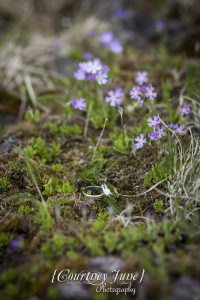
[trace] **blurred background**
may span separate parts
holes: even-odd
[[[0,0],[0,25],[1,29],[0,38],[1,43],[0,58],[0,123],[4,126],[22,120],[26,104],[26,92],[27,86],[34,105],[35,98],[34,93],[39,94],[47,92],[55,92],[56,88],[55,83],[52,79],[59,74],[71,77],[77,65],[77,60],[70,54],[73,49],[92,52],[99,56],[99,37],[103,31],[112,30],[123,45],[149,52],[159,41],[160,36],[156,26],[157,22],[164,22],[166,29],[166,43],[169,50],[176,53],[182,53],[186,56],[195,56],[194,45],[200,38],[200,9],[199,0],[168,0],[164,1],[156,0],[103,0],[99,1],[93,0],[10,0],[5,1]]]

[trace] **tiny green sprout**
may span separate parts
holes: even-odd
[[[20,205],[18,208],[18,213],[21,214],[30,214],[31,212],[31,207],[29,205],[25,206],[24,205]]]
[[[70,250],[66,252],[67,257],[71,260],[73,261],[78,259],[79,258],[79,254],[72,250]]]
[[[70,194],[77,191],[77,189],[76,189],[74,184],[72,185],[70,185],[69,181],[66,181],[61,184],[63,185],[59,187],[58,191],[63,194]]]
[[[46,232],[54,223],[54,221],[50,214],[49,209],[50,204],[47,201],[46,203],[46,207],[42,204],[44,203],[37,202],[37,210],[35,215],[34,216],[34,223],[37,224],[42,225],[43,228]]]
[[[58,189],[59,187],[59,180],[56,178],[50,178],[49,181],[46,177],[45,179],[43,179],[44,186],[44,190],[43,195],[46,195],[48,197],[52,195],[54,190]]]
[[[52,300],[59,300],[60,297],[59,296],[58,288],[57,290],[56,288],[52,286],[48,288],[47,294],[49,299]]]
[[[19,296],[19,291],[20,293],[19,287],[14,284],[11,284],[11,283],[7,285],[6,284],[5,291],[8,296],[14,298],[12,297],[17,298],[15,297]]]
[[[3,190],[7,190],[11,188],[11,186],[5,177],[1,178],[0,179],[0,188]]]
[[[89,236],[91,235],[87,235],[83,237],[81,236],[80,236],[82,240],[82,241],[87,249],[90,250],[92,256],[99,255],[104,255],[104,252],[101,245],[100,240],[101,242],[101,237],[99,236],[95,237]]]
[[[117,233],[115,232],[114,232],[109,231],[104,234],[104,242],[105,246],[109,253],[111,253],[116,249],[119,238]]]
[[[67,126],[64,122],[63,124],[59,126],[59,132],[61,135],[65,135],[70,136],[78,134],[77,135],[83,134],[82,133],[83,129],[81,128],[83,127],[81,127],[76,124],[72,126]]]
[[[154,205],[155,212],[164,212],[164,210],[163,205],[164,205],[162,200],[160,200],[156,199]]]
[[[59,129],[58,124],[55,122],[48,122],[47,124],[46,122],[46,127],[50,129],[50,133],[53,135],[56,135],[58,133]]]
[[[23,173],[23,165],[21,164],[17,161],[9,161],[9,165],[14,169],[16,169],[17,173],[20,173],[18,174]]]
[[[0,275],[0,286],[3,286],[10,282],[14,281],[16,279],[17,275],[17,273],[15,269],[13,268],[9,268]]]
[[[71,134],[71,127],[66,125],[64,122],[59,128],[59,133],[64,136],[65,135],[70,136]]]
[[[57,173],[57,172],[61,171],[62,167],[62,165],[60,164],[52,164],[52,170]]]
[[[2,232],[0,235],[0,248],[3,247],[7,247],[10,243],[12,239],[12,235],[5,233],[7,232]]]
[[[25,116],[26,120],[27,120],[32,123],[35,124],[39,123],[40,121],[40,111],[37,109],[33,110],[32,108],[28,107],[27,112],[26,110]]]
[[[58,156],[61,152],[61,145],[57,143],[54,141],[53,140],[52,147],[52,155],[54,156]]]
[[[88,190],[87,193],[88,195],[92,195],[92,191],[90,190]]]
[[[52,195],[53,191],[53,189],[51,185],[50,186],[47,184],[45,184],[44,187],[45,188],[43,194],[44,195],[46,195],[48,197]]]

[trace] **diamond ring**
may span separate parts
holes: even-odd
[[[105,196],[111,197],[109,196],[112,195],[111,191],[109,189],[105,184],[100,185],[102,186],[89,186],[85,187],[83,191],[83,195],[87,198],[96,200],[100,200],[101,199]]]

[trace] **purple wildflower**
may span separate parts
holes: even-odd
[[[146,91],[145,96],[150,98],[150,100],[153,100],[157,95],[158,94],[152,91],[154,91],[154,87],[152,85],[148,85],[150,86],[146,88]]]
[[[165,128],[162,124],[162,126],[157,125],[156,127],[157,131],[155,132],[159,135],[156,136],[159,138],[163,138],[161,137],[166,135],[166,133],[164,130]]]
[[[100,38],[100,40],[103,46],[109,46],[112,41],[114,38],[113,33],[110,31],[106,31],[108,32],[103,32]]]
[[[139,96],[140,92],[140,87],[133,87],[131,91],[130,90],[130,95],[132,99],[134,99],[138,100],[138,97],[141,97]]]
[[[156,28],[159,30],[164,30],[166,28],[166,24],[164,22],[160,21],[158,22],[156,22]]]
[[[137,101],[141,104],[143,105],[144,104],[144,100],[139,96],[138,95]]]
[[[70,102],[71,105],[74,106],[75,109],[84,110],[85,106],[86,108],[86,103],[84,99],[82,98],[77,98],[77,99]]]
[[[84,80],[86,78],[86,74],[84,70],[81,68],[80,68],[74,73],[74,77],[78,80]]]
[[[168,126],[170,129],[174,129],[174,126],[171,122]]]
[[[56,212],[60,213],[60,210],[58,205],[54,205],[53,207],[55,211],[58,211]]]
[[[102,68],[102,69],[104,73],[108,73],[110,69],[107,65],[104,65]]]
[[[176,137],[177,136],[173,135],[173,139],[176,139]]]
[[[146,211],[145,214],[145,216],[150,217],[151,216],[151,212],[150,211]]]
[[[195,43],[194,48],[195,52],[198,53],[199,53],[200,49],[200,42],[198,39]]]
[[[140,91],[141,93],[145,93],[146,92],[146,88],[147,87],[144,86],[140,87]]]
[[[117,54],[118,54],[122,53],[123,49],[123,48],[120,43],[117,39],[115,39],[111,41],[109,45],[109,50],[114,53]]]
[[[93,61],[89,61],[88,63],[88,67],[87,71],[90,73],[95,74],[100,71],[102,70],[102,64],[100,60],[98,59],[94,59]]]
[[[160,120],[158,116],[153,116],[153,120],[150,116],[147,120],[148,121],[148,125],[149,127],[156,126],[159,124],[160,124]]]
[[[95,219],[95,217],[96,217],[94,213],[91,213],[89,216],[90,219]]]
[[[87,35],[91,37],[93,37],[95,33],[93,29],[89,29],[91,30],[88,30]]]
[[[32,108],[31,107],[27,107],[27,110],[32,110]]]
[[[90,73],[87,77],[88,80],[92,82],[93,81],[95,80],[95,74],[91,74],[90,76]]]
[[[109,96],[105,98],[105,101],[110,103],[110,106],[114,107],[115,106],[119,106],[121,101],[121,97],[118,96],[118,91],[116,95],[116,89],[115,92],[111,90],[111,91],[108,92],[108,94]]]
[[[147,72],[145,71],[141,72],[143,71],[138,71],[137,74],[136,78],[135,76],[135,81],[140,85],[141,85],[146,82],[148,82],[147,76]]]
[[[91,61],[87,61],[89,62],[80,62],[79,64],[79,68],[83,70],[85,72],[89,73],[90,71],[91,65]]]
[[[180,108],[181,114],[184,115],[188,115],[190,111],[190,109],[185,103],[182,108],[181,106]]]
[[[120,98],[124,96],[124,92],[123,92],[122,88],[116,87],[115,91],[116,97],[119,97]]]
[[[83,217],[86,217],[88,212],[88,207],[86,205],[82,205],[80,208],[81,212]]]
[[[88,52],[84,54],[84,58],[85,60],[89,60],[93,58],[92,57],[91,53],[88,53]]]
[[[19,247],[19,240],[15,239],[13,239],[10,244],[10,246],[13,250],[17,250]]]
[[[152,132],[148,134],[148,135],[151,141],[152,140],[157,140],[157,137],[156,132]]]
[[[185,125],[180,125],[179,128],[177,124],[176,129],[176,133],[179,133],[181,135],[186,133],[185,129],[183,132],[184,126]]]
[[[146,138],[144,138],[144,134],[140,134],[140,135],[136,137],[135,141],[137,142],[135,145],[136,148],[138,149],[143,147],[144,143],[148,142],[146,140]]]
[[[121,19],[125,19],[126,18],[126,14],[124,10],[120,10],[119,12],[118,10],[117,16]]]
[[[87,211],[88,209],[86,205],[82,205],[80,208],[81,211]]]
[[[96,79],[99,85],[102,85],[106,83],[107,81],[107,77],[109,76],[105,73],[100,72],[96,75]]]

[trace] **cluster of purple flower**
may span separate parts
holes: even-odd
[[[119,39],[116,39],[111,31],[105,31],[107,32],[103,32],[100,38],[101,43],[103,46],[107,46],[111,52],[116,53],[114,54],[118,54],[122,53],[123,49],[123,48],[118,40]]]
[[[73,107],[74,105],[74,108],[82,111],[85,109],[86,105],[85,99],[81,98],[78,98],[75,100],[70,101],[70,103]]]
[[[139,103],[144,104],[144,99],[146,98],[150,98],[148,99],[152,100],[158,95],[156,94],[158,93],[154,92],[154,87],[150,83],[149,86],[142,86],[143,84],[148,82],[147,73],[146,71],[139,71],[138,73],[137,71],[137,75],[135,78],[135,82],[138,83],[139,86],[134,86],[130,92],[130,95],[132,99],[136,99]]]
[[[164,125],[160,125],[161,122],[158,116],[153,116],[153,118],[149,117],[147,120],[148,124],[148,126],[154,128],[154,131],[148,133],[148,138],[149,136],[150,141],[155,141],[162,138],[162,137],[166,135],[165,128],[165,126]],[[173,138],[177,138],[176,137],[175,133],[182,135],[186,133],[186,131],[182,129],[184,129],[184,125],[177,126],[179,125],[175,124],[177,125],[173,125],[172,123],[167,126],[172,130],[173,130],[174,134]],[[143,134],[138,135],[135,140],[136,141],[135,145],[136,149],[142,148],[143,146],[147,141]]]
[[[184,125],[182,125],[178,126],[177,124],[173,125],[171,122],[168,126],[171,130],[174,130],[174,133],[177,133],[181,135],[186,133],[185,129],[184,131],[183,128],[184,130]],[[174,134],[173,138],[175,139],[176,137]]]
[[[95,60],[90,60],[83,62],[81,62],[80,61],[78,70],[74,73],[74,77],[78,80],[83,80],[87,78],[89,81],[93,81],[95,80],[97,81],[99,85],[101,85],[105,84],[108,80],[108,76],[109,68],[107,65],[103,65],[100,59],[98,58],[93,59]],[[89,56],[90,58],[90,53],[86,53],[85,56],[87,60]]]
[[[121,102],[121,100],[124,95],[124,93],[121,88],[117,87],[116,87],[115,91],[112,90],[108,92],[108,96],[105,99],[106,102],[110,103],[110,106],[115,107],[115,106],[119,106]]]
[[[144,104],[144,99],[146,98],[150,98],[148,99],[153,100],[157,95],[156,91],[155,93],[154,90],[154,86],[153,88],[152,84],[148,84],[150,85],[146,87],[145,86],[139,87],[140,86],[133,87],[130,93],[130,95],[132,99],[136,99],[139,103]]]

